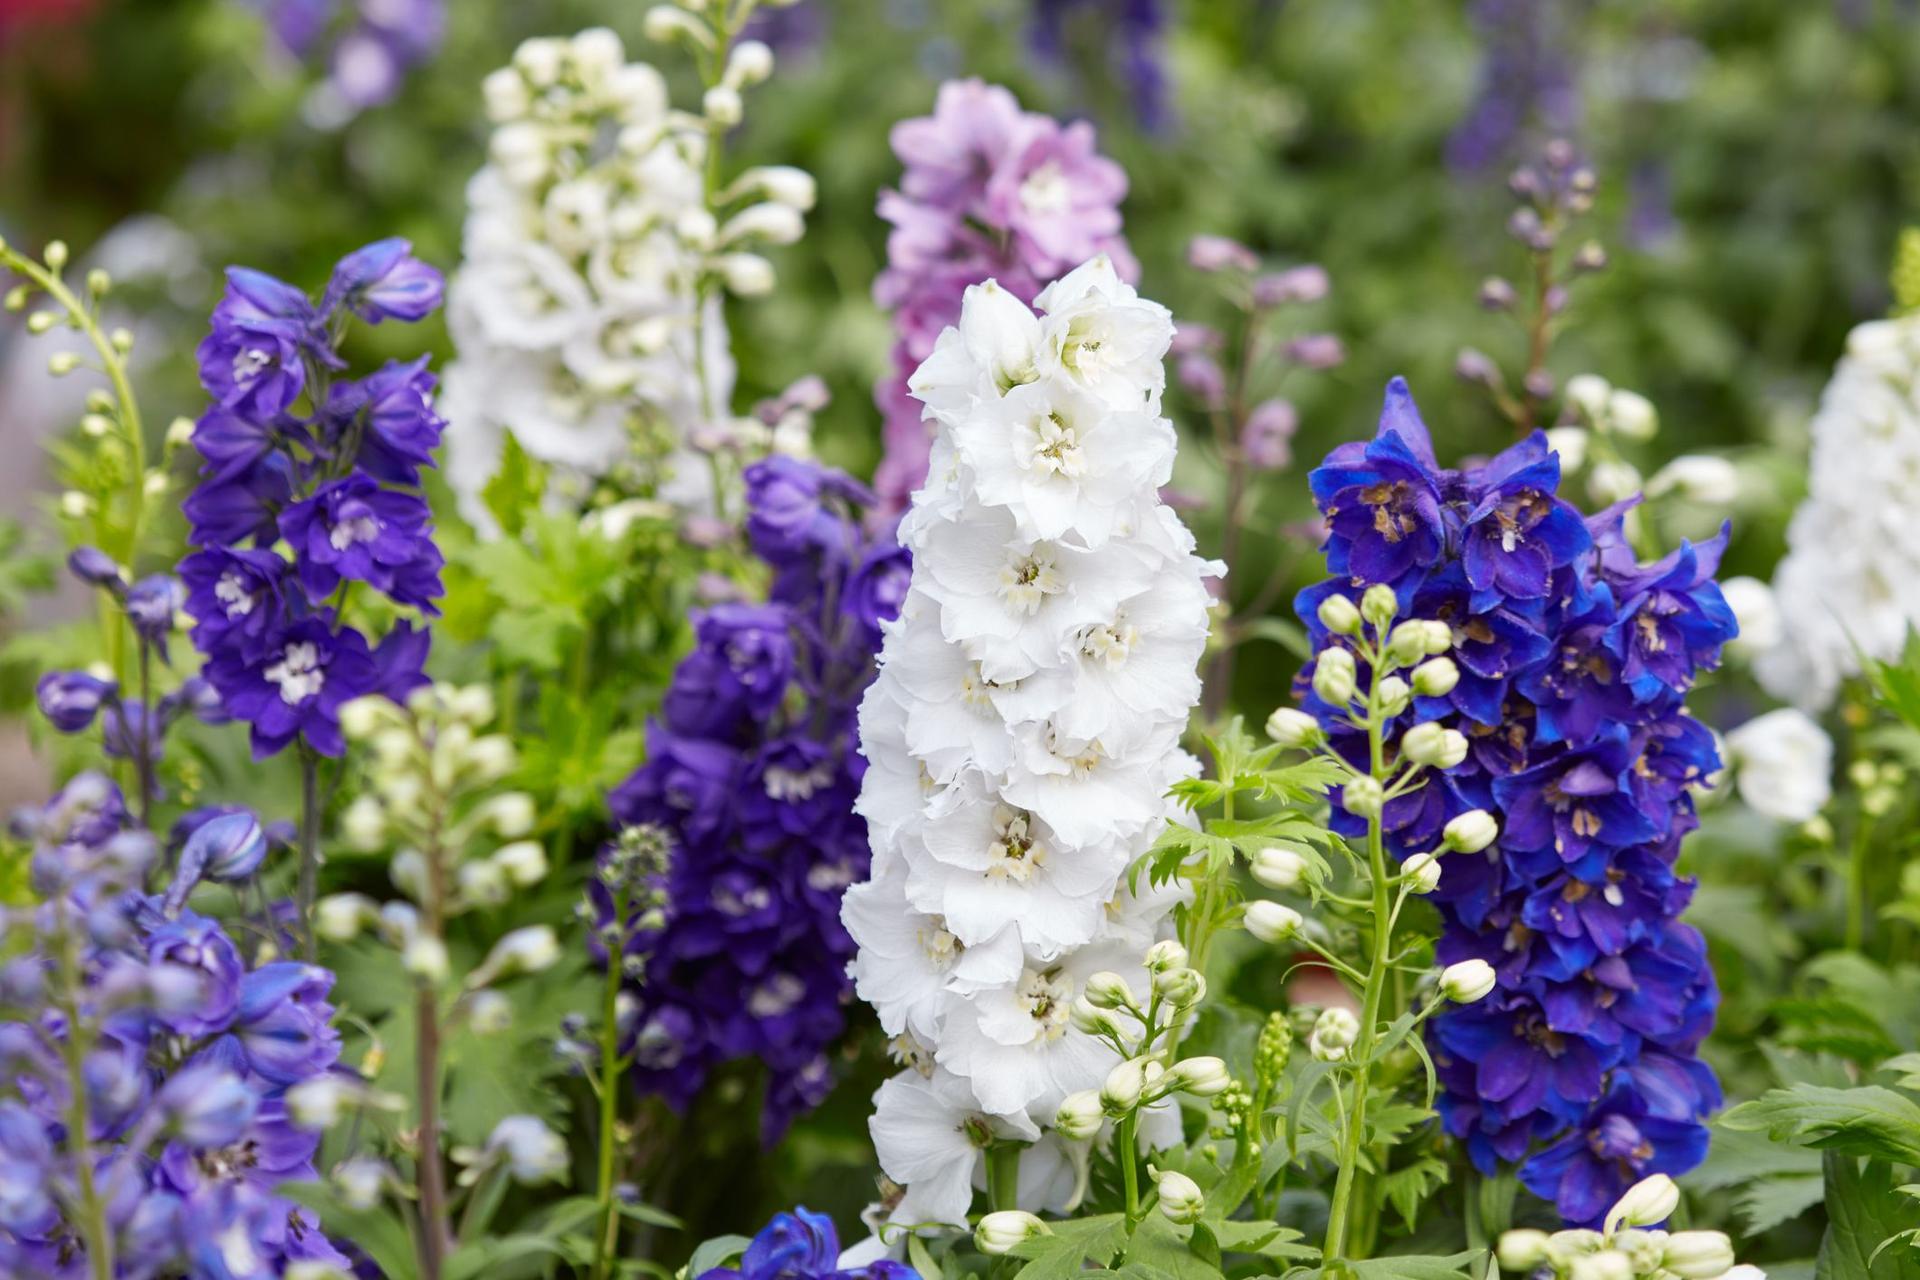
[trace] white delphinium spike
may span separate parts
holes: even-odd
[[[893,1221],[964,1223],[994,1138],[1034,1142],[1021,1153],[1019,1205],[1036,1210],[1075,1190],[1061,1135],[1048,1132],[1065,1100],[1099,1089],[1120,1057],[1100,1032],[1118,980],[1145,1004],[1147,949],[1170,933],[1177,886],[1128,892],[1122,877],[1169,817],[1168,786],[1198,768],[1177,744],[1201,689],[1196,674],[1209,623],[1204,578],[1221,570],[1195,556],[1193,538],[1157,495],[1171,472],[1176,437],[1159,412],[1171,320],[1095,258],[1042,293],[1037,314],[992,281],[968,289],[961,319],[909,381],[937,429],[930,474],[900,532],[914,554],[913,585],[861,711],[862,749],[870,763],[858,809],[870,824],[873,880],[848,891],[843,917],[860,950],[851,973],[887,1029],[931,1050],[930,1074],[911,1067],[880,1090],[873,1130],[883,1169],[908,1192]],[[1157,1132],[1178,1114],[1163,1100],[1142,1117]],[[1081,1000],[1094,975],[1103,1006]]]

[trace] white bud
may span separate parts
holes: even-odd
[[[1089,1035],[1099,1037],[1111,1037],[1119,1035],[1119,1024],[1112,1014],[1095,1005],[1083,995],[1074,1000],[1070,1009],[1070,1019],[1072,1027]]]
[[[762,83],[770,77],[774,68],[774,55],[769,46],[759,40],[743,40],[736,45],[730,55],[723,76],[723,82],[736,89]]]
[[[526,115],[531,106],[531,100],[526,81],[518,70],[510,67],[498,69],[486,76],[481,84],[488,118],[494,124],[510,123]]]
[[[1627,1190],[1606,1216],[1602,1229],[1609,1235],[1623,1227],[1644,1227],[1663,1222],[1678,1209],[1680,1198],[1679,1188],[1667,1174],[1655,1174],[1636,1183]]]
[[[80,419],[81,432],[91,438],[101,438],[110,433],[114,427],[111,419],[99,413],[87,413]]]
[[[528,792],[510,791],[491,797],[476,809],[476,816],[492,832],[503,837],[512,838],[526,835],[534,829],[537,817],[534,799]]]
[[[1629,463],[1611,460],[1597,462],[1590,470],[1588,480],[1589,491],[1597,501],[1608,504],[1620,501],[1639,492],[1643,483],[1640,472]]]
[[[1411,704],[1412,689],[1404,679],[1396,675],[1387,675],[1378,679],[1376,697],[1380,713],[1387,717],[1397,716]]]
[[[1608,398],[1606,412],[1607,421],[1613,430],[1630,439],[1643,440],[1652,438],[1658,431],[1658,416],[1654,406],[1645,396],[1626,390],[1613,390]]]
[[[511,772],[517,765],[517,757],[512,741],[504,735],[494,734],[474,740],[464,751],[466,765],[481,782],[495,781]]]
[[[1097,971],[1087,979],[1083,993],[1085,998],[1097,1008],[1106,1009],[1129,1006],[1134,1002],[1130,986],[1120,974],[1110,971]]]
[[[1054,1129],[1063,1137],[1070,1140],[1085,1140],[1097,1134],[1105,1119],[1100,1092],[1093,1090],[1080,1090],[1066,1096],[1057,1109],[1054,1120]]]
[[[557,937],[553,929],[546,925],[535,925],[512,930],[496,942],[479,968],[469,977],[469,985],[479,987],[503,977],[542,971],[558,961],[560,953]]]
[[[1625,1253],[1615,1249],[1605,1249],[1577,1257],[1572,1262],[1568,1271],[1569,1280],[1633,1280],[1634,1272],[1631,1260]]]
[[[725,246],[744,240],[755,240],[776,245],[792,244],[804,236],[805,225],[803,216],[789,205],[768,201],[749,206],[728,218],[720,229],[719,240]]]
[[[407,974],[433,985],[442,982],[447,978],[450,968],[448,953],[443,940],[428,934],[417,933],[405,943],[402,954],[403,969]]]
[[[1175,939],[1164,939],[1153,944],[1144,955],[1143,964],[1149,971],[1157,974],[1186,967],[1189,959],[1187,949]]]
[[[714,124],[723,128],[729,128],[738,124],[743,117],[744,105],[740,94],[737,89],[721,84],[708,89],[703,96],[702,107],[704,116]]]
[[[1350,598],[1342,595],[1331,595],[1322,601],[1316,611],[1319,620],[1331,632],[1342,635],[1353,635],[1359,632],[1361,624],[1360,610]]]
[[[1546,1242],[1546,1262],[1557,1272],[1563,1272],[1570,1268],[1574,1259],[1607,1247],[1607,1239],[1598,1232],[1588,1229],[1570,1229],[1553,1233]]]
[[[1443,654],[1453,647],[1454,639],[1452,629],[1447,623],[1430,618],[1422,623],[1427,638],[1426,651],[1427,655],[1438,655]]]
[[[459,896],[463,905],[495,907],[505,904],[510,896],[508,879],[504,869],[491,859],[464,863],[458,868],[455,878]]]
[[[1401,739],[1400,749],[1403,756],[1416,765],[1445,769],[1455,767],[1464,760],[1468,749],[1466,737],[1456,730],[1446,728],[1433,720],[1412,726]]]
[[[1299,912],[1282,904],[1264,900],[1255,900],[1246,904],[1243,921],[1247,929],[1256,939],[1269,944],[1281,942],[1293,936],[1302,925],[1303,919]]]
[[[1444,848],[1465,853],[1477,853],[1487,848],[1497,838],[1499,829],[1496,820],[1488,811],[1476,809],[1459,815],[1447,822],[1443,830]]]
[[[495,1127],[485,1144],[488,1155],[504,1160],[510,1178],[522,1184],[535,1184],[553,1180],[563,1176],[569,1161],[566,1143],[538,1118],[526,1115],[504,1117]]]
[[[1373,626],[1377,632],[1384,632],[1398,612],[1398,601],[1394,590],[1384,584],[1373,584],[1363,594],[1360,608],[1363,618]]]
[[[1292,890],[1300,884],[1309,866],[1307,859],[1296,851],[1276,846],[1271,846],[1260,850],[1252,857],[1250,869],[1253,879],[1267,888],[1283,892]]]
[[[363,1156],[345,1160],[332,1171],[331,1180],[343,1203],[350,1208],[362,1211],[370,1210],[380,1202],[388,1182],[388,1168],[378,1159]]]
[[[750,168],[733,184],[737,191],[757,190],[763,192],[768,200],[791,207],[800,212],[811,210],[817,201],[817,182],[809,172],[794,166],[775,165]]]
[[[55,272],[60,271],[67,263],[69,256],[68,246],[61,240],[49,241],[45,247],[43,257],[45,264]]]
[[[375,852],[384,847],[387,841],[387,820],[385,808],[374,795],[362,794],[349,803],[341,818],[341,834],[349,847],[362,852]]]
[[[295,1084],[285,1092],[284,1101],[288,1117],[295,1126],[314,1131],[326,1130],[336,1124],[358,1102],[359,1088],[340,1076],[322,1075]]]
[[[142,483],[142,493],[149,498],[158,497],[167,491],[171,483],[170,477],[162,470],[154,469],[147,473]]]
[[[1440,862],[1429,853],[1416,853],[1407,858],[1402,865],[1402,872],[1412,893],[1424,895],[1431,893],[1438,887],[1442,870]]]
[[[624,46],[616,33],[606,27],[595,27],[578,32],[569,42],[569,51],[575,72],[583,84],[594,90],[603,89],[626,62]]]
[[[548,874],[549,864],[542,845],[534,841],[518,841],[501,847],[489,860],[512,886],[526,888],[541,882]]]
[[[513,1021],[512,1002],[504,995],[494,990],[483,990],[473,994],[467,1001],[467,1023],[476,1034],[486,1035],[498,1034],[510,1028]]]
[[[1496,1256],[1501,1270],[1524,1273],[1533,1271],[1545,1261],[1549,1237],[1546,1232],[1536,1229],[1516,1229],[1503,1232],[1496,1245]]]
[[[1353,656],[1349,651],[1339,648],[1328,648],[1317,655],[1312,684],[1315,693],[1324,701],[1337,708],[1345,707],[1353,698],[1356,686],[1356,670]]]
[[[648,40],[664,43],[677,38],[686,40],[702,49],[711,49],[714,43],[712,34],[693,15],[674,5],[662,4],[649,9],[643,19],[642,30]]]
[[[313,929],[318,936],[336,942],[347,942],[356,937],[362,928],[379,919],[379,908],[370,897],[356,893],[340,893],[319,898],[314,904]]]
[[[1396,625],[1390,635],[1388,642],[1389,655],[1398,665],[1411,666],[1426,656],[1428,638],[1426,620],[1410,619]]]
[[[1683,1231],[1669,1235],[1663,1255],[1663,1268],[1683,1280],[1717,1280],[1735,1265],[1735,1256],[1728,1235],[1717,1231]]]
[[[772,292],[777,282],[777,275],[773,264],[762,255],[744,252],[729,252],[711,259],[711,266],[728,292],[739,297],[761,297]]]
[[[718,222],[712,213],[703,208],[686,209],[676,217],[674,225],[675,234],[690,246],[700,248],[710,245],[718,234]]]
[[[525,40],[517,48],[512,59],[513,64],[533,86],[545,88],[559,79],[568,54],[567,42],[557,37],[538,37]]]
[[[1179,1224],[1188,1224],[1198,1221],[1204,1211],[1205,1203],[1204,1196],[1198,1184],[1185,1174],[1177,1171],[1166,1171],[1158,1174],[1156,1183],[1161,1213],[1170,1221]]]
[[[190,443],[195,432],[196,425],[192,419],[183,416],[174,418],[169,424],[165,434],[165,445],[176,448],[185,446]]]
[[[73,519],[85,518],[93,512],[95,505],[94,500],[88,495],[77,490],[67,490],[61,494],[59,505],[62,514]]]
[[[1165,1080],[1169,1089],[1184,1092],[1196,1097],[1213,1097],[1224,1091],[1232,1081],[1224,1061],[1215,1056],[1198,1056],[1180,1060],[1168,1070]]]
[[[418,850],[406,849],[395,854],[389,863],[389,877],[394,886],[407,896],[417,902],[425,900],[429,892],[428,874],[425,858]]]
[[[1342,787],[1341,805],[1350,813],[1362,819],[1377,818],[1383,811],[1385,800],[1384,786],[1376,779],[1362,775],[1348,780]]]
[[[439,691],[444,698],[447,710],[450,715],[476,729],[491,722],[496,712],[492,691],[482,683],[463,686],[440,686]]]
[[[1476,958],[1449,964],[1440,975],[1439,990],[1447,999],[1460,1004],[1470,1004],[1482,999],[1494,989],[1497,979],[1495,971],[1486,961]]]
[[[1343,1061],[1358,1037],[1361,1026],[1356,1015],[1345,1007],[1335,1006],[1324,1009],[1317,1019],[1309,1036],[1309,1052],[1316,1060],[1334,1062]]]
[[[1112,1068],[1107,1075],[1100,1091],[1101,1104],[1107,1114],[1118,1117],[1134,1109],[1139,1103],[1147,1085],[1145,1059],[1134,1058],[1123,1061]]]
[[[1457,685],[1460,678],[1459,669],[1452,659],[1442,656],[1430,658],[1421,663],[1413,670],[1411,683],[1416,694],[1426,697],[1440,697],[1450,693]]]
[[[1605,418],[1611,386],[1605,378],[1590,373],[1576,375],[1568,380],[1565,387],[1565,395],[1568,402],[1591,423],[1599,424]]]
[[[489,157],[512,184],[522,187],[534,186],[547,175],[552,153],[551,140],[543,126],[527,121],[516,121],[502,126],[494,131],[489,144]]]
[[[1265,726],[1268,736],[1281,745],[1290,748],[1303,748],[1317,743],[1322,735],[1322,728],[1314,717],[1296,708],[1282,707],[1275,710],[1268,718]]]
[[[1672,493],[1690,502],[1711,506],[1727,506],[1739,497],[1740,485],[1738,471],[1727,458],[1705,454],[1690,454],[1674,458],[1648,480],[1646,490],[1649,497],[1658,497]]]
[[[993,1211],[982,1216],[975,1230],[975,1242],[981,1253],[993,1256],[1004,1255],[1017,1245],[1036,1236],[1049,1233],[1049,1229],[1042,1220],[1030,1212],[1015,1209]]]

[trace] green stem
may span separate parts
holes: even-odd
[[[317,759],[313,750],[302,740],[298,747],[301,784],[301,808],[299,838],[299,861],[296,905],[304,957],[307,963],[314,964],[317,954],[317,941],[313,921],[313,910],[317,895],[318,871],[320,858],[319,845],[320,803],[318,793]]]
[[[624,1067],[619,1048],[618,1021],[618,998],[621,987],[620,953],[610,947],[602,1003],[599,1086],[598,1185],[600,1225],[593,1274],[596,1280],[603,1280],[610,1275],[618,1243],[620,1217],[615,1206],[615,1172],[619,1090]],[[615,920],[624,920],[627,906],[624,895],[616,905]]]
[[[68,1077],[67,1138],[74,1171],[79,1210],[78,1228],[86,1252],[91,1280],[113,1280],[114,1265],[112,1238],[107,1226],[105,1207],[94,1180],[93,1157],[89,1147],[90,1121],[85,1064],[88,1048],[81,1036],[85,1025],[74,989],[79,984],[80,960],[77,931],[68,919],[64,896],[61,900],[59,931],[62,941],[62,979],[65,989],[60,1005],[68,1030],[60,1042]]]
[[[1018,1208],[1018,1174],[1021,1143],[997,1142],[989,1149],[987,1170],[989,1205],[995,1211]]]
[[[1136,1135],[1138,1111],[1130,1111],[1117,1122],[1115,1129],[1115,1153],[1121,1169],[1125,1195],[1126,1213],[1130,1224],[1137,1222],[1140,1214],[1139,1184]]]
[[[1866,888],[1865,883],[1869,845],[1870,824],[1863,814],[1855,829],[1849,850],[1843,889],[1846,897],[1846,945],[1848,950],[1859,951],[1864,947],[1866,930]]]

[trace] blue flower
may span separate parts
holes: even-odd
[[[382,487],[364,473],[354,473],[319,486],[311,496],[289,507],[279,518],[280,532],[294,551],[296,569],[310,600],[327,599],[345,578],[368,583],[397,602],[437,613],[431,602],[445,592],[438,575],[444,560],[431,538],[432,516],[426,502],[416,494]]]
[[[755,1236],[744,1251],[738,1268],[713,1268],[702,1273],[696,1280],[913,1280],[915,1273],[906,1265],[883,1258],[860,1268],[840,1269],[838,1259],[840,1251],[837,1233],[830,1218],[798,1206],[792,1213],[780,1212]]]
[[[1328,566],[1334,573],[1372,582],[1394,583],[1411,570],[1427,568],[1438,561],[1447,543],[1447,526],[1442,511],[1442,476],[1434,457],[1430,438],[1403,379],[1396,378],[1389,384],[1376,438],[1363,446],[1342,445],[1309,475],[1309,485],[1330,529],[1326,550]]]
[[[1475,605],[1543,597],[1549,593],[1553,570],[1572,562],[1592,544],[1579,513],[1555,496],[1559,479],[1559,457],[1549,449],[1544,433],[1538,431],[1506,450],[1471,475],[1470,488],[1478,500],[1465,517],[1461,561],[1475,593]]]
[[[103,706],[118,695],[118,685],[115,681],[94,676],[84,671],[55,671],[42,675],[36,686],[36,701],[41,712],[56,729],[64,733],[78,733],[90,727]]]
[[[337,265],[319,308],[322,316],[330,315],[337,307],[344,307],[373,325],[390,318],[414,323],[440,309],[445,284],[440,271],[412,256],[410,242],[397,237],[374,242],[345,256]]]
[[[267,421],[290,409],[306,388],[308,360],[331,364],[313,306],[305,294],[285,283],[249,268],[229,267],[227,291],[212,315],[212,330],[197,350],[202,383],[220,406],[251,422]]]

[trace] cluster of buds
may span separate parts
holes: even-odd
[[[1501,1269],[1518,1273],[1549,1273],[1560,1280],[1633,1280],[1637,1277],[1656,1277],[1661,1280],[1765,1280],[1759,1268],[1737,1265],[1730,1240],[1724,1232],[1700,1230],[1670,1232],[1651,1228],[1669,1218],[1679,1207],[1680,1191],[1666,1174],[1656,1174],[1631,1186],[1607,1214],[1600,1230],[1576,1229],[1550,1233],[1532,1228],[1504,1232],[1497,1242],[1496,1256]]]
[[[621,1070],[623,1063],[605,1061],[618,1046],[636,1047],[635,1038],[641,1007],[634,990],[645,981],[649,949],[644,943],[665,924],[665,875],[671,852],[669,833],[652,823],[625,826],[603,850],[575,915],[586,933],[593,961],[607,969],[610,997],[597,1019],[575,1011],[563,1018],[555,1051],[572,1072],[599,1081],[596,1072]]]
[[[1203,976],[1189,965],[1186,948],[1170,938],[1153,944],[1143,960],[1151,979],[1144,1008],[1125,977],[1109,970],[1092,974],[1070,1012],[1075,1027],[1107,1043],[1122,1059],[1109,1072],[1101,1088],[1070,1092],[1057,1108],[1053,1126],[1062,1137],[1072,1140],[1093,1139],[1108,1121],[1121,1121],[1180,1092],[1196,1098],[1215,1098],[1233,1083],[1222,1059],[1203,1055],[1173,1060],[1180,1034],[1191,1011],[1201,1003],[1207,987]]]

